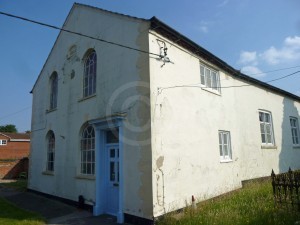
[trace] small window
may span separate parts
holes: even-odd
[[[7,145],[7,140],[0,140],[0,145]]]
[[[81,174],[88,175],[94,175],[95,173],[95,132],[93,127],[92,126],[88,126],[83,130],[82,134],[81,143]]]
[[[261,135],[261,140],[263,145],[275,145],[273,130],[272,119],[271,113],[263,111],[260,111],[259,114],[260,127]]]
[[[200,64],[200,76],[201,84],[203,85],[209,89],[216,91],[220,93],[220,84],[219,73],[216,71],[206,66],[207,65]]]
[[[87,55],[84,66],[84,71],[83,90],[83,97],[87,97],[92,95],[96,93],[96,81],[97,63],[97,56],[95,51],[93,51]]]
[[[53,72],[53,73],[50,78],[50,110],[56,109],[57,107],[57,102],[58,86],[58,76],[56,72]]]
[[[299,145],[299,130],[298,119],[294,117],[290,117],[290,122],[292,135],[292,139],[293,145]]]
[[[54,170],[55,153],[55,136],[53,132],[54,131],[49,131],[48,136],[48,141],[47,158],[47,171],[49,171],[53,172]]]
[[[231,161],[232,159],[231,143],[230,132],[228,131],[219,131],[219,143],[220,157],[220,161]]]

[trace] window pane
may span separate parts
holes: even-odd
[[[223,135],[223,141],[226,146],[228,143],[228,136],[225,132]]]
[[[265,114],[265,122],[269,123],[270,121],[270,115],[266,113]]]
[[[225,131],[219,131],[219,149],[221,158],[231,159],[231,154],[230,137],[230,133]]]
[[[110,149],[110,158],[114,158],[115,156],[115,149]]]
[[[115,181],[115,163],[114,162],[110,162],[110,181]]]
[[[264,123],[261,123],[260,126],[261,133],[264,134],[265,132],[265,127]]]
[[[260,122],[263,122],[264,120],[264,114],[261,112],[259,112],[259,118]]]
[[[223,154],[224,156],[223,151],[221,143],[219,146],[220,156],[223,156]]]
[[[200,74],[201,80],[201,84],[205,85],[205,75],[204,68],[201,64],[200,69]]]
[[[208,69],[204,70],[206,71],[206,85],[207,87],[211,87],[211,77],[210,70]]]
[[[113,130],[108,130],[106,133],[106,143],[119,143],[119,130],[117,129],[111,129]]]
[[[89,126],[85,128],[82,133],[81,148],[81,166],[82,164],[81,172],[82,174],[86,174],[90,175],[95,173],[95,168],[94,170],[95,164],[95,134],[94,130],[92,126]]]
[[[217,90],[218,87],[217,82],[217,76],[216,72],[211,71],[213,72],[211,73],[212,75],[212,88],[216,90]]]
[[[95,93],[96,89],[96,72],[97,64],[96,59],[97,59],[95,50],[94,52],[93,50],[87,57],[86,62],[85,60],[84,74],[83,91],[84,97],[86,97]]]

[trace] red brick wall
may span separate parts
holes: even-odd
[[[0,139],[6,139],[7,141],[7,145],[0,145],[0,179],[11,179],[18,178],[20,173],[23,172],[28,172],[28,159],[30,148],[30,142],[20,141],[19,142],[13,141],[14,142],[9,141],[7,137],[0,135]]]
[[[19,178],[20,173],[22,172],[26,172],[27,175],[28,171],[28,158],[22,158],[24,159],[10,160],[11,161],[5,160],[0,160],[0,179],[14,179]]]
[[[27,157],[29,156],[30,144],[30,142],[12,142],[8,141],[7,144],[8,145],[0,145],[0,159],[18,159],[22,158]]]

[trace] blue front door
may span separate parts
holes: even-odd
[[[106,146],[107,159],[106,172],[107,170],[106,179],[106,186],[107,190],[106,201],[106,213],[113,215],[117,215],[119,207],[119,145],[117,144],[110,144]]]

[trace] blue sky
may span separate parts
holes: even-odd
[[[135,0],[91,0],[81,1],[76,2],[98,7],[108,10],[147,19],[155,16],[235,68],[263,81],[268,81],[300,70],[300,0],[212,0],[208,1],[194,0],[181,1],[177,0],[153,0],[149,1]],[[59,31],[0,15],[0,54],[1,70],[0,92],[1,96],[0,113],[0,125],[15,124],[20,132],[30,130],[32,97],[30,92],[41,69],[51,49]],[[74,1],[68,0],[0,0],[0,11],[9,13],[61,27]],[[270,84],[300,96],[300,73],[275,82]],[[278,70],[274,72],[265,72]]]

